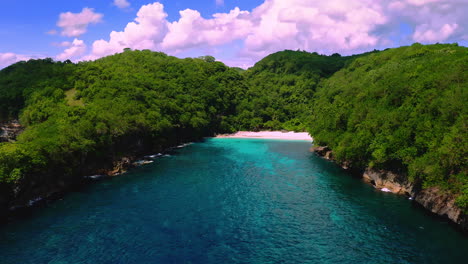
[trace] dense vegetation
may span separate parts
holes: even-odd
[[[265,57],[244,73],[247,84],[249,88],[247,94],[242,98],[238,108],[238,115],[235,121],[236,127],[240,129],[255,130],[269,129],[274,130],[284,129],[298,131],[306,131],[308,118],[311,114],[310,108],[312,97],[318,85],[323,78],[329,77],[334,73],[344,67],[347,62],[352,60],[357,56],[343,57],[338,54],[328,56],[299,51],[282,51]]]
[[[50,58],[42,60],[31,60],[27,62],[19,62],[8,67],[0,71],[0,122],[12,118],[17,117],[20,111],[25,105],[25,101],[35,92],[46,88],[53,89],[57,88],[64,89],[72,85],[74,65],[69,61],[63,62],[55,62]]]
[[[310,131],[318,144],[327,145],[332,148],[338,160],[347,161],[360,168],[371,167],[390,170],[409,175],[410,180],[422,182],[424,187],[436,185],[460,194],[458,203],[468,209],[468,178],[467,174],[468,144],[467,104],[468,100],[468,48],[452,45],[435,45],[425,46],[416,43],[410,47],[403,47],[384,51],[357,59],[348,66],[323,83],[316,93],[312,107],[312,124]]]
[[[59,189],[125,156],[159,151],[179,143],[218,133],[240,130],[283,129],[301,131],[309,130],[318,144],[331,146],[338,160],[348,161],[357,168],[371,167],[390,170],[407,175],[411,180],[421,182],[425,187],[437,185],[458,195],[458,204],[468,209],[467,146],[467,116],[468,52],[466,48],[455,45],[424,45],[416,44],[412,46],[346,57],[335,54],[328,56],[298,51],[283,51],[268,56],[247,71],[228,67],[209,56],[193,59],[180,59],[156,52],[130,50],[92,62],[55,62],[50,59],[20,62],[0,71],[0,122],[19,117],[26,129],[14,143],[0,143],[0,208],[10,206],[9,201],[27,199],[51,189]]]
[[[13,81],[3,85],[2,90],[14,91],[16,84],[22,82],[14,78],[24,78],[24,73],[33,65],[56,69],[59,76],[67,75],[60,83],[54,75],[49,83],[42,78],[27,80],[35,92],[22,93],[24,97],[17,96],[27,103],[20,116],[21,123],[27,127],[15,143],[0,144],[0,186],[2,195],[21,197],[22,193],[39,192],[45,186],[53,189],[67,182],[77,181],[103,164],[107,164],[126,155],[160,150],[184,141],[192,140],[221,131],[233,131],[225,120],[235,112],[237,96],[242,95],[245,89],[242,85],[242,78],[237,71],[226,67],[223,63],[198,59],[180,59],[149,51],[128,51],[92,62],[80,63],[69,68],[46,60],[33,61],[18,64],[4,70]],[[17,104],[7,110],[9,114],[15,113]],[[13,193],[14,186],[23,186]],[[50,85],[53,80],[57,85]],[[18,86],[25,91],[29,89]]]

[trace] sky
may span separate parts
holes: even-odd
[[[91,60],[121,52],[124,48],[157,50],[180,58],[210,55],[230,66],[246,68],[271,53],[287,49],[314,52],[327,55],[337,53],[348,55],[374,50],[409,45],[415,42],[426,44],[441,43],[457,43],[468,46],[468,0],[196,0],[66,0],[18,0],[12,1],[0,0],[0,69],[20,60],[51,57],[55,60],[69,60],[76,61]]]

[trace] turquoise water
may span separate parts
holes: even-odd
[[[443,221],[432,217],[413,205],[407,198],[377,191],[328,162],[317,157],[308,151],[310,144],[304,142],[234,139],[211,139],[178,150],[171,156],[158,159],[154,164],[136,169],[127,174],[91,185],[79,192],[70,194],[46,208],[36,211],[31,218],[0,227],[0,264],[49,263],[306,263],[466,263],[468,251],[468,240]]]

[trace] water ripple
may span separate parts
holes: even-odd
[[[31,218],[0,228],[0,264],[35,263],[426,263],[465,263],[468,241],[444,222],[428,216],[405,198],[380,192],[343,172],[340,168],[309,153],[307,143],[240,139],[213,139],[203,143],[193,144],[179,150],[169,159],[160,159],[158,163],[137,169],[126,175],[98,183],[80,192],[71,194],[44,210],[39,211]]]

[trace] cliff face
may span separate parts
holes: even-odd
[[[413,197],[417,194],[414,184],[410,183],[403,175],[399,175],[392,172],[381,170],[375,170],[368,168],[364,172],[362,176],[364,180],[379,189],[382,189],[392,193],[405,195]]]
[[[436,187],[434,187],[423,189],[417,184],[410,182],[405,175],[400,175],[389,171],[366,168],[360,175],[364,181],[370,183],[376,188],[385,191],[408,196],[417,203],[434,214],[447,218],[459,226],[464,232],[468,232],[468,215],[459,208],[455,203],[455,196]],[[331,149],[327,147],[314,147],[310,150],[323,158],[334,161],[333,154]],[[350,169],[350,164],[346,162],[339,164],[345,169]]]
[[[415,201],[420,204],[425,208],[436,214],[441,216],[446,217],[451,220],[457,224],[466,232],[468,231],[468,214],[464,213],[460,208],[456,206],[455,201],[455,197],[448,193],[442,191],[436,187],[426,189],[422,190],[415,195]]]

